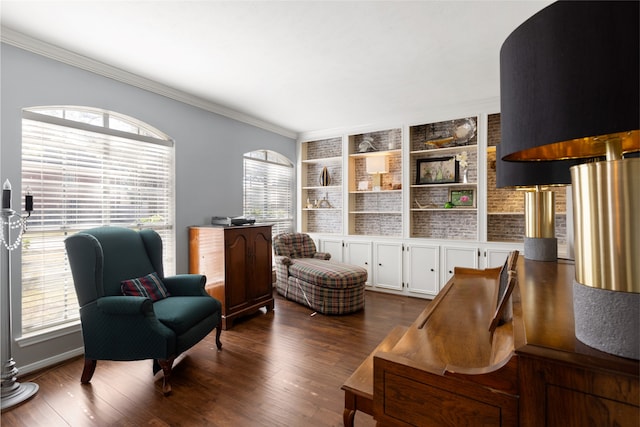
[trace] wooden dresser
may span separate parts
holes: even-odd
[[[379,426],[510,426],[541,427],[624,426],[637,427],[640,423],[639,362],[610,355],[584,345],[575,338],[573,314],[572,291],[574,268],[571,263],[530,261],[521,258],[517,265],[518,284],[512,295],[513,320],[499,326],[492,335],[488,329],[495,307],[495,281],[482,276],[482,269],[470,274],[469,269],[459,269],[436,298],[394,344],[373,354],[373,414]]]
[[[252,313],[263,307],[271,311],[274,306],[272,278],[272,260],[271,225],[250,225],[230,227],[212,226],[193,226],[189,228],[189,273],[205,274],[207,278],[205,289],[212,296],[222,302],[222,326],[225,330],[231,327],[235,318]]]

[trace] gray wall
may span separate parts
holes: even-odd
[[[1,108],[0,113],[0,175],[3,181],[8,178],[14,189],[21,189],[21,110],[26,107],[49,105],[72,105],[96,107],[121,113],[141,120],[166,133],[175,140],[176,166],[176,273],[185,273],[188,269],[188,226],[208,223],[212,215],[240,215],[242,211],[242,153],[258,149],[270,149],[285,155],[295,164],[296,158],[295,140],[170,99],[166,97],[5,44],[1,44],[0,79]],[[55,362],[60,354],[75,353],[82,344],[79,332],[39,343],[14,345],[13,355],[19,368],[28,365],[27,370],[38,368],[47,361]],[[14,338],[18,338],[20,307],[20,251],[15,251],[12,259]],[[18,205],[20,191],[14,191],[14,207]],[[3,273],[1,286],[5,289],[6,281]]]

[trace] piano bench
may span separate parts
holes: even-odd
[[[385,352],[390,351],[406,332],[408,328],[403,326],[396,326],[361,364],[345,382],[341,388],[345,393],[345,408],[343,412],[343,422],[345,427],[353,427],[356,410],[373,416],[373,390],[374,386],[373,369],[373,361],[374,355],[378,352]]]

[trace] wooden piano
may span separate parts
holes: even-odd
[[[503,322],[490,331],[500,297],[500,269],[456,269],[454,276],[411,326],[405,329],[396,328],[345,383],[345,425],[352,425],[356,410],[372,413],[379,426],[563,426],[638,426],[640,422],[639,363],[598,351],[583,344],[575,338],[573,318],[572,289],[574,273],[573,264],[565,262],[538,262],[521,259],[513,267],[517,283],[510,298]]]

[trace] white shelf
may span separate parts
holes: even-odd
[[[409,153],[412,155],[437,154],[457,153],[466,149],[472,150],[476,150],[478,146],[476,143],[472,145],[463,145],[452,147],[437,148],[412,151]]]
[[[487,212],[487,215],[496,216],[523,216],[526,214],[523,212]],[[566,212],[555,212],[555,215],[566,215]]]
[[[438,211],[457,212],[456,211],[460,212],[464,212],[477,211],[477,208],[471,207],[456,207],[452,208],[411,208],[411,211],[421,212],[421,211],[425,212]]]
[[[340,211],[343,209],[339,208],[303,208],[303,211]]]
[[[402,214],[402,212],[400,211],[351,211],[348,213],[353,214],[388,214],[395,215]]]
[[[302,163],[311,164],[332,163],[341,163],[342,161],[342,157],[330,157],[326,158],[310,159],[302,160]]]
[[[402,149],[394,149],[392,150],[385,150],[375,151],[360,153],[354,153],[349,155],[349,157],[356,158],[363,158],[377,156],[386,155],[401,154]]]
[[[402,192],[401,188],[396,190],[386,190],[374,191],[370,190],[362,191],[349,191],[349,194],[371,194],[390,193],[400,193]]]
[[[454,182],[456,183],[452,183],[430,184],[412,184],[411,187],[416,188],[429,188],[444,187],[442,188],[449,187],[473,187],[477,186],[477,183],[464,183]]]
[[[304,190],[339,190],[342,188],[341,185],[331,185],[329,186],[307,186],[301,188]]]

